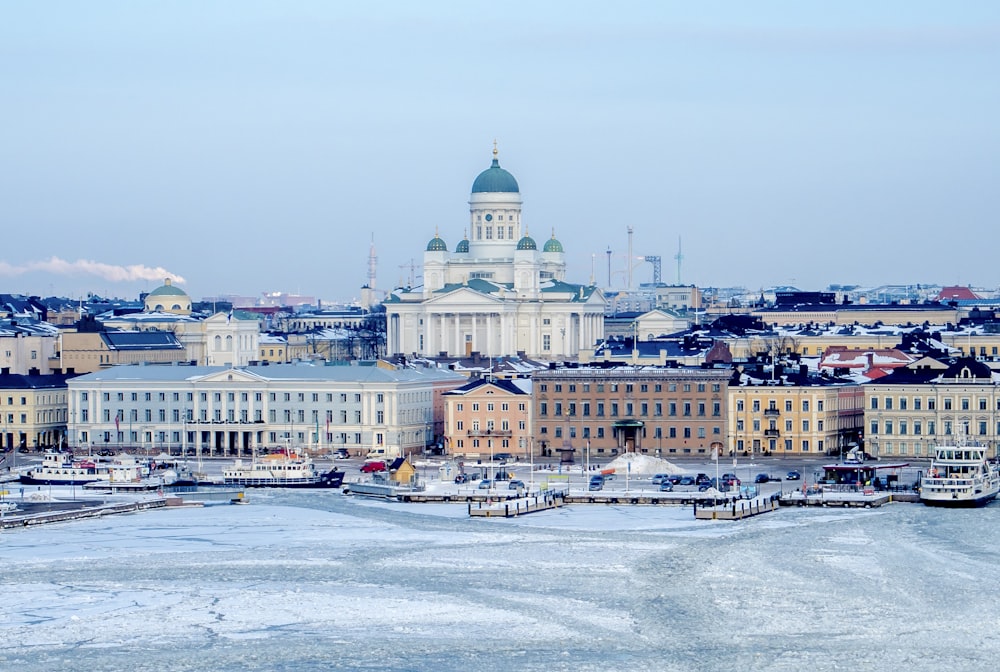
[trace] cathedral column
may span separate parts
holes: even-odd
[[[464,348],[462,343],[460,330],[461,314],[459,313],[453,313],[454,321],[454,354],[459,357],[464,356]]]
[[[430,313],[428,313],[423,315],[422,324],[422,328],[424,335],[422,342],[422,346],[419,350],[424,354],[428,354],[432,351],[430,348],[431,342],[430,342],[432,330],[431,325]]]
[[[489,313],[486,317],[486,347],[487,349],[486,354],[490,356],[494,355],[494,336],[493,338],[494,330],[494,313]]]
[[[478,351],[477,326],[477,315],[474,311],[471,315],[471,347],[473,351]]]
[[[534,357],[538,355],[538,345],[539,341],[538,326],[538,316],[534,314],[530,316],[529,351],[529,356]]]
[[[447,331],[446,324],[446,314],[442,312],[439,315],[440,340],[440,344],[431,354],[435,355],[440,351],[448,349],[445,344]]]

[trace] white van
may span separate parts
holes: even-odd
[[[375,446],[366,454],[366,459],[371,460],[389,460],[394,459],[400,456],[400,448],[397,446]]]

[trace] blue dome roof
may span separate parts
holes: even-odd
[[[519,188],[517,182],[513,175],[499,166],[498,158],[494,157],[491,167],[479,174],[475,180],[472,189],[472,193],[495,193],[500,192],[519,193]]]
[[[455,251],[457,253],[469,253],[469,243],[468,239],[462,239],[457,245]]]
[[[543,248],[543,252],[550,252],[563,253],[564,251],[562,244],[554,236],[546,242]]]
[[[444,240],[437,235],[428,242],[426,249],[427,252],[436,251],[448,251],[447,245]]]
[[[535,241],[529,236],[526,235],[522,238],[521,238],[517,245],[517,250],[537,250],[537,246]]]

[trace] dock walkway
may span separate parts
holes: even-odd
[[[700,506],[696,501],[694,505],[694,515],[697,520],[741,520],[777,510],[779,506],[779,499],[775,497],[758,497],[751,499],[734,500],[730,503],[711,506]]]
[[[469,502],[468,511],[470,517],[500,517],[509,518],[530,513],[558,508],[565,504],[565,499],[562,492],[554,492],[541,495],[507,499],[501,501]]]

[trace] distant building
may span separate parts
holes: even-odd
[[[533,444],[531,437],[531,381],[526,379],[516,380],[501,380],[486,378],[479,378],[444,394],[445,408],[445,449],[448,454],[463,455],[472,458],[488,457],[500,453],[508,453],[520,458],[529,459]]]

